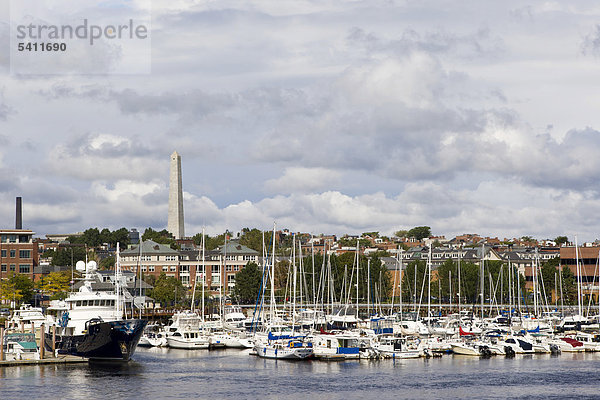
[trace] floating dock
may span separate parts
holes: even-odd
[[[80,357],[65,355],[67,356],[63,356],[52,358],[47,358],[36,360],[18,360],[0,361],[0,367],[18,366],[39,365],[48,365],[65,364],[69,364],[88,363],[87,359]]]

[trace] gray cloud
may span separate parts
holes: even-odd
[[[591,32],[586,35],[583,39],[581,46],[581,51],[583,55],[587,55],[596,57],[600,56],[600,24],[596,24],[593,28]]]
[[[358,27],[353,27],[346,38],[349,46],[360,46],[370,53],[382,53],[387,54],[394,53],[399,55],[414,51],[422,51],[432,54],[445,53],[462,58],[477,58],[488,57],[495,58],[505,49],[500,37],[493,36],[489,28],[483,27],[474,32],[464,35],[458,35],[454,33],[441,30],[421,33],[414,29],[406,29],[399,38],[382,38],[372,32],[368,33]]]

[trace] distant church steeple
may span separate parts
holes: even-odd
[[[175,151],[171,154],[170,163],[169,198],[168,213],[168,223],[167,230],[177,239],[183,238],[185,236],[184,231],[184,223],[183,202],[182,185],[181,162],[181,156]]]

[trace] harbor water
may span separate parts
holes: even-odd
[[[138,348],[133,360],[124,365],[65,365],[12,367],[0,368],[0,399],[83,399],[98,398],[121,399],[247,399],[263,398],[272,399],[387,399],[398,398],[455,399],[552,398],[600,398],[600,353],[564,353],[558,356],[544,355],[518,356],[514,358],[496,357],[485,359],[475,357],[446,355],[440,358],[401,360],[360,360],[337,362],[268,360],[249,355],[249,350],[196,350],[192,351],[156,348],[148,349]]]

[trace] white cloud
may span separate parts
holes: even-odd
[[[334,186],[338,183],[341,176],[341,172],[324,168],[313,168],[289,167],[284,169],[284,174],[278,178],[265,181],[265,188],[272,193],[280,193],[285,194],[297,192],[313,192]]]

